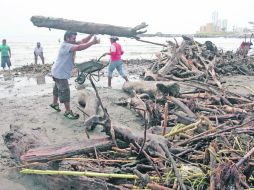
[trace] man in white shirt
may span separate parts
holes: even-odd
[[[37,64],[38,55],[41,59],[42,61],[42,64],[44,64],[43,47],[42,49],[40,42],[37,42],[37,46],[35,47],[34,52],[35,64]]]
[[[53,88],[53,103],[49,106],[58,112],[62,111],[61,110],[58,102],[63,103],[65,107],[65,111],[64,116],[69,119],[74,119],[74,120],[79,118],[79,114],[73,113],[70,107],[70,90],[68,81],[71,77],[71,73],[74,67],[74,60],[76,52],[84,50],[96,44],[100,44],[100,40],[98,39],[94,36],[94,38],[92,34],[86,37],[81,40],[77,41],[76,40],[77,33],[72,31],[66,31],[64,35],[64,40],[59,49],[59,52],[56,61],[53,65],[51,69],[51,73],[54,81],[55,81],[55,84]]]

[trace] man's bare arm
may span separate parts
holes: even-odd
[[[77,51],[81,51],[88,48],[93,45],[96,44],[100,43],[100,40],[95,37],[94,37],[92,41],[87,43],[84,43],[77,45],[74,46],[69,50],[73,52]]]
[[[90,40],[93,36],[93,34],[91,34],[81,40],[76,42],[78,43],[76,44],[81,44],[89,42]]]

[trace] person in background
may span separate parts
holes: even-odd
[[[54,109],[59,112],[61,111],[59,107],[58,98],[61,104],[62,103],[63,103],[65,107],[65,111],[64,116],[69,119],[78,119],[79,115],[72,112],[71,108],[70,107],[70,90],[68,80],[71,76],[71,74],[74,64],[74,60],[76,51],[81,51],[86,49],[93,45],[100,43],[100,40],[95,37],[91,40],[92,36],[94,35],[90,35],[83,39],[79,41],[76,41],[76,39],[77,33],[75,32],[70,31],[66,31],[64,35],[64,40],[60,47],[58,55],[56,61],[53,65],[51,71],[53,79],[55,83],[53,90],[53,103],[49,105]]]
[[[249,51],[251,48],[251,46],[254,44],[251,42],[253,35],[254,37],[254,33],[252,33],[250,37],[250,39],[248,43],[246,40],[246,34],[245,36],[245,40],[241,43],[239,48],[237,49],[236,54],[237,54],[241,55],[245,57],[247,56]]]
[[[123,62],[121,59],[121,57],[124,53],[120,44],[116,42],[120,39],[118,37],[112,36],[111,35],[110,40],[111,44],[109,53],[105,53],[102,55],[110,55],[110,63],[108,67],[108,87],[111,88],[111,82],[114,70],[117,69],[118,73],[127,81],[128,81],[128,79],[125,71],[123,67]]]
[[[251,48],[251,47],[253,44],[251,41],[249,42],[242,42],[239,48],[238,48],[236,53],[238,53],[240,55],[247,56],[248,53]]]
[[[11,63],[10,59],[11,57],[11,51],[10,47],[6,44],[6,39],[3,39],[2,41],[2,45],[0,46],[1,56],[1,66],[5,71],[6,63],[10,71]]]
[[[34,50],[34,54],[35,64],[37,64],[38,56],[41,58],[42,64],[44,64],[44,60],[43,49],[41,46],[40,42],[37,42],[37,44]]]

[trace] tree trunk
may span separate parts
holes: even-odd
[[[91,139],[58,145],[45,146],[43,143],[34,145],[33,141],[25,140],[26,139],[32,139],[33,136],[38,142],[42,139],[42,135],[36,136],[34,135],[34,131],[27,132],[23,132],[23,128],[17,129],[12,129],[4,135],[5,143],[11,152],[15,157],[20,157],[19,159],[22,163],[33,162],[47,162],[51,160],[61,159],[63,158],[81,154],[84,153],[89,153],[93,152],[95,148],[102,151],[103,150],[111,149],[113,142],[109,138]],[[139,145],[143,144],[144,138],[143,132],[142,132],[125,127],[116,122],[113,123],[114,134],[116,138],[126,142],[127,143],[138,143]],[[161,148],[159,144],[165,147],[168,147],[168,143],[166,139],[160,135],[153,134],[147,133],[146,141],[144,149],[146,151],[152,153],[157,152],[164,155],[164,152]],[[17,137],[18,134],[22,134],[22,138],[8,138],[10,133],[13,134],[13,137]],[[23,150],[19,152],[12,151],[18,149]],[[20,154],[22,151],[23,155]],[[29,147],[33,147],[29,149]],[[149,150],[153,150],[152,152]]]
[[[151,97],[155,97],[158,92],[160,92],[164,94],[174,96],[178,95],[180,90],[180,86],[176,83],[175,82],[149,81],[138,81],[134,82],[125,82],[123,86],[123,90],[128,93],[130,93],[132,94],[134,90],[137,93],[145,93],[151,96]]]
[[[20,158],[22,162],[46,162],[51,160],[60,159],[67,157],[84,153],[88,154],[86,153],[94,152],[94,148],[98,149],[99,151],[104,150],[111,149],[113,143],[110,139],[106,138],[102,138],[98,139],[89,139],[82,141],[78,142],[68,143],[60,145],[45,146],[28,150],[25,154],[20,157],[22,158]]]
[[[64,30],[68,30],[76,32],[84,33],[89,34],[104,34],[123,37],[135,37],[139,34],[145,33],[147,31],[138,31],[148,26],[147,24],[143,23],[133,28],[116,26],[112,25],[95,23],[78,21],[73,20],[69,20],[61,18],[56,18],[40,16],[32,16],[31,19],[32,23],[36,26],[41,27],[51,28]]]
[[[144,140],[144,133],[136,130],[131,130],[131,129],[124,126],[122,126],[118,123],[115,123],[113,122],[112,126],[114,130],[115,134],[115,137],[124,141],[127,142],[135,144],[136,141],[139,145],[142,145]],[[148,133],[147,134],[146,141],[145,143],[144,150],[148,152],[150,153],[148,154],[154,154],[154,152],[160,153],[162,155],[166,155],[160,146],[160,144],[165,147],[169,147],[167,146],[169,145],[167,139],[159,135]]]

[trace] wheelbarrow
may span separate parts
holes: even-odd
[[[98,76],[98,79],[100,75],[99,72],[108,65],[108,63],[104,64],[100,62],[100,59],[105,56],[104,54],[97,60],[92,60],[85,62],[80,63],[74,65],[77,67],[78,71],[78,75],[74,82],[76,82],[81,85],[82,84],[84,83],[88,75],[91,74],[94,76]],[[93,74],[94,72],[98,72],[98,74]]]

